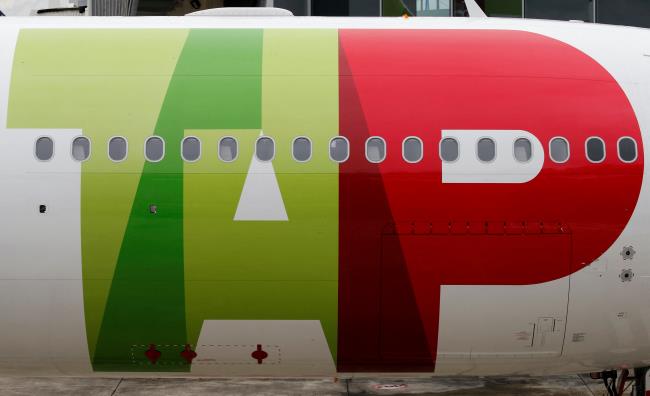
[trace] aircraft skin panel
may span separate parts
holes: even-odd
[[[619,172],[620,161],[612,154],[599,164],[591,164],[582,154],[574,155],[569,166],[547,161],[537,176],[527,183],[443,183],[441,161],[435,151],[406,171],[401,157],[389,154],[380,165],[367,162],[361,150],[367,138],[379,132],[399,142],[417,131],[437,143],[443,130],[476,131],[530,131],[544,143],[568,129],[577,143],[572,146],[579,154],[583,143],[589,136],[603,136],[610,147],[616,147],[617,136],[612,131],[641,140],[638,122],[626,96],[607,71],[587,55],[559,41],[528,32],[467,30],[459,31],[433,30],[340,30],[342,60],[341,79],[341,128],[357,151],[341,168],[341,180],[347,180],[341,195],[349,198],[341,214],[341,245],[345,244],[341,258],[342,300],[356,303],[344,305],[345,317],[366,319],[340,321],[341,346],[349,339],[356,340],[339,363],[351,371],[357,366],[409,370],[428,370],[425,350],[433,367],[437,355],[440,305],[454,303],[439,301],[439,285],[524,285],[553,281],[585,267],[601,255],[621,233],[636,204],[642,180],[643,164]],[[411,363],[396,355],[394,365],[386,356],[367,354],[374,349],[376,340],[366,336],[380,325],[384,307],[376,303],[387,290],[379,278],[353,281],[369,274],[379,274],[386,265],[403,268],[390,270],[396,285],[403,284],[402,296],[412,293],[400,306],[413,304],[412,319],[384,348],[393,352],[406,340],[425,339],[410,349],[421,358]],[[562,240],[553,241],[550,236],[571,235],[571,249],[566,249]],[[409,236],[416,233],[428,235],[430,248]],[[561,316],[566,309],[568,288],[561,293],[565,298],[555,311]],[[580,177],[588,165],[600,174],[597,178]],[[621,188],[630,194],[614,196],[602,192]],[[383,231],[391,240],[373,231],[393,222],[394,226]],[[527,252],[536,256],[521,264]],[[392,48],[400,48],[399,56],[391,56]],[[556,260],[553,256],[570,257],[570,261]],[[499,100],[488,100],[497,91]],[[374,324],[369,311],[374,308]]]
[[[515,373],[524,375],[527,371],[540,374],[558,364],[563,353],[567,313],[567,299],[569,287],[569,276],[560,279],[535,285],[481,286],[446,285],[441,288],[441,306],[436,371],[441,375],[467,375],[478,372],[494,375],[510,366],[513,359],[522,362],[522,366]],[[467,315],[458,309],[459,306],[470,307],[481,314]],[[521,310],[520,301],[531,301]],[[471,361],[471,369],[467,364]]]
[[[4,236],[11,248],[1,251],[3,292],[4,331],[20,364],[0,353],[0,372],[127,373],[166,375],[325,375],[329,372],[386,372],[485,375],[574,372],[640,364],[650,349],[645,327],[650,315],[643,307],[620,308],[646,297],[643,239],[648,217],[643,130],[648,127],[648,81],[637,44],[610,53],[600,48],[624,37],[642,37],[645,30],[541,22],[438,20],[434,26],[418,18],[375,20],[303,19],[229,19],[217,28],[206,19],[180,18],[172,29],[166,19],[146,18],[139,26],[118,17],[110,27],[103,21],[40,21],[8,18],[0,23],[1,99],[8,120],[0,128],[0,184],[7,193],[0,210],[18,232]],[[437,143],[444,137],[457,137],[462,157],[473,154],[471,145],[483,135],[494,136],[500,161],[442,164]],[[571,142],[571,159],[563,164],[553,162],[548,154],[550,138],[564,136]],[[609,151],[601,164],[585,159],[584,141],[591,136],[603,137]],[[402,157],[402,140],[417,135],[424,142],[423,160],[409,164]],[[81,164],[70,159],[71,140],[82,135],[92,139],[92,156]],[[144,160],[145,139],[155,134],[165,139],[165,157],[157,163]],[[55,159],[45,163],[33,157],[33,143],[41,135],[55,139]],[[347,137],[352,152],[341,165],[327,157],[331,137]],[[509,146],[518,137],[530,137],[535,160],[519,165]],[[639,159],[629,164],[618,159],[615,149],[622,135],[636,139]],[[377,163],[366,160],[365,142],[377,135],[388,144],[386,159]],[[255,141],[261,137],[274,138],[276,154],[271,164],[255,160]],[[128,139],[128,157],[119,163],[108,160],[108,140],[117,135]],[[313,146],[310,162],[296,162],[290,155],[294,138],[308,136]],[[218,141],[226,136],[238,139],[238,159],[228,163],[218,159]],[[183,138],[201,139],[200,159],[182,161]],[[259,217],[251,205],[257,200],[278,213]],[[626,246],[634,246],[636,258],[620,256]],[[48,213],[38,213],[38,200],[48,200]],[[633,281],[621,278],[623,271],[633,271]],[[25,300],[13,309],[8,299]]]
[[[263,377],[280,376],[288,370],[300,376],[328,376],[335,371],[335,366],[319,320],[247,320],[243,321],[232,320],[205,320],[197,346],[197,357],[192,366],[192,374],[211,376],[217,370],[225,376],[239,376],[243,375]],[[266,353],[261,355],[263,364],[250,357],[251,351],[259,351]],[[250,344],[250,339],[257,339],[260,344]]]
[[[442,183],[458,183],[462,184],[477,183],[483,184],[490,183],[526,183],[534,179],[542,169],[545,157],[544,148],[540,141],[533,135],[525,131],[508,130],[496,131],[479,130],[469,131],[454,131],[444,130],[441,135],[441,139],[450,138],[458,141],[460,151],[458,160],[449,163],[445,162],[442,166]],[[495,159],[487,164],[478,158],[474,142],[487,136],[494,136],[495,145],[505,151],[505,156],[502,151],[497,155]],[[515,158],[514,145],[519,139],[527,139],[530,143],[531,159],[522,163]]]
[[[34,141],[40,136],[51,135],[52,131],[37,129],[7,130],[7,113],[12,64],[18,35],[18,30],[2,31],[0,42],[0,183],[1,198],[0,213],[1,220],[0,233],[0,273],[2,332],[7,354],[0,360],[0,371],[8,374],[19,375],[30,371],[35,373],[90,372],[84,317],[79,224],[80,220],[80,165],[57,157],[48,162],[37,162],[32,154]],[[74,129],[57,130],[58,144],[65,146],[80,132]],[[47,176],[46,170],[54,167],[64,175],[56,179]],[[50,216],[43,218],[37,211],[39,205],[46,203]],[[44,195],[48,195],[47,202],[40,201]],[[29,152],[27,156],[19,155],[20,151]]]
[[[650,342],[648,305],[639,302],[645,301],[650,277],[650,269],[642,252],[648,238],[647,223],[650,213],[649,189],[648,180],[644,177],[639,200],[627,225],[619,237],[606,252],[588,267],[571,275],[571,297],[568,309],[568,318],[562,370],[568,371],[587,370],[597,370],[602,361],[607,361],[613,367],[650,365],[646,349]],[[620,78],[621,84],[635,109],[645,143],[647,139],[646,132],[650,126],[650,114],[646,110],[650,104],[650,85],[647,80],[635,84],[628,78]],[[647,77],[648,61],[630,67],[627,72],[644,66],[643,75]],[[625,280],[624,274],[631,276],[631,280]],[[586,356],[598,356],[590,361]]]
[[[8,115],[8,128],[77,128],[94,143],[91,147],[92,154],[89,160],[81,164],[81,249],[83,260],[84,293],[90,355],[94,356],[97,341],[116,265],[144,162],[143,151],[144,138],[153,133],[155,124],[180,48],[188,31],[151,31],[147,30],[110,32],[96,30],[80,35],[77,30],[64,30],[55,31],[23,30],[19,38],[14,61],[23,67],[14,67],[11,99]],[[114,135],[129,136],[131,154],[124,162],[114,163],[108,159],[106,142]]]
[[[261,109],[251,104],[246,108],[261,110],[261,125],[244,124],[218,130],[187,130],[186,136],[199,136],[206,143],[202,161],[185,164],[185,264],[188,323],[188,337],[194,345],[205,320],[231,319],[236,320],[257,319],[290,321],[313,319],[319,320],[330,346],[330,352],[335,356],[337,325],[337,166],[327,158],[327,152],[314,150],[310,163],[296,163],[290,156],[291,142],[295,136],[308,135],[315,147],[326,147],[331,131],[337,129],[336,52],[336,31],[311,31],[304,35],[296,35],[291,30],[264,31],[262,95]],[[260,130],[275,140],[276,152],[273,166],[289,221],[233,221],[241,196]],[[224,136],[235,136],[239,142],[238,160],[227,164],[216,157],[216,143]],[[281,66],[287,61],[294,69],[284,70]]]

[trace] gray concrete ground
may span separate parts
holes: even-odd
[[[162,379],[127,378],[121,379],[91,378],[0,378],[0,396],[34,395],[57,396],[61,395],[80,396],[136,396],[163,395],[168,396],[205,395],[235,396],[244,395],[296,395],[335,396],[390,395],[485,396],[489,395],[510,396],[520,395],[531,396],[596,396],[605,395],[604,387],[598,382],[585,377],[571,376],[560,377],[472,378],[443,378],[399,380],[395,379],[344,379],[336,381],[332,379],[289,379],[285,380],[269,379]]]

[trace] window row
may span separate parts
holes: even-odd
[[[416,163],[422,160],[424,149],[422,140],[417,137],[408,137],[402,141],[402,157],[406,162]],[[365,153],[367,160],[373,163],[381,163],[386,157],[386,141],[380,137],[372,137],[366,140]],[[555,136],[549,143],[549,152],[551,160],[557,163],[567,162],[570,156],[570,145],[567,139]],[[589,137],[585,143],[586,158],[591,162],[596,163],[604,161],[606,154],[606,145],[601,137]],[[497,144],[493,138],[484,137],[476,140],[476,156],[482,162],[492,162],[497,156]],[[153,136],[146,139],[144,153],[146,159],[151,162],[157,162],[163,159],[165,154],[165,142],[161,137]],[[349,157],[350,148],[349,141],[344,137],[334,137],[329,144],[329,158],[336,162],[345,162]],[[238,158],[238,140],[233,137],[224,137],[218,141],[218,158],[225,162],[232,162]],[[460,156],[460,144],[456,138],[447,137],[440,140],[439,153],[441,159],[446,162],[456,162]],[[302,162],[310,161],[312,154],[312,141],[306,137],[296,137],[292,143],[292,154],[295,161]],[[188,162],[194,162],[201,158],[201,141],[196,137],[186,137],[181,144],[181,157]],[[275,141],[270,137],[261,136],[255,141],[255,155],[261,161],[272,161],[275,156]],[[119,162],[126,159],[128,151],[128,143],[125,137],[112,137],[108,143],[108,156],[112,161]],[[620,160],[627,163],[634,162],[637,158],[637,143],[633,138],[623,137],[618,140],[618,156]],[[524,163],[530,161],[533,155],[533,146],[528,138],[519,138],[514,141],[512,151],[515,160]],[[77,137],[72,141],[71,154],[76,161],[86,161],[91,155],[91,141],[86,137]],[[41,137],[36,140],[35,153],[38,160],[45,161],[50,160],[54,153],[54,141],[49,137]]]
[[[600,163],[605,160],[607,151],[605,143],[603,139],[599,137],[590,137],[585,142],[585,153],[588,160],[593,163]],[[622,162],[631,163],[637,160],[638,154],[637,142],[632,137],[620,137],[617,143],[617,151],[618,157]],[[552,160],[557,163],[562,163],[567,162],[570,157],[570,146],[568,141],[562,137],[552,138],[549,144],[549,153]]]

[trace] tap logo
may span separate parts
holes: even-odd
[[[569,275],[594,261],[612,245],[630,219],[639,195],[643,172],[642,147],[637,162],[625,163],[616,156],[617,140],[626,135],[641,143],[638,121],[624,92],[608,71],[587,55],[562,42],[537,34],[515,31],[453,30],[344,30],[340,32],[340,127],[354,149],[348,162],[341,165],[340,186],[340,259],[342,318],[366,318],[362,320],[341,321],[340,364],[351,371],[365,364],[400,362],[399,369],[432,369],[436,361],[441,285],[527,285],[551,281]],[[362,152],[365,140],[378,133],[389,137],[387,159],[378,165],[367,162]],[[407,165],[397,151],[403,140],[412,134],[423,138],[425,148],[423,161]],[[534,148],[527,168],[507,164],[500,168],[497,162],[513,160],[513,140],[525,135]],[[392,309],[402,313],[405,321],[391,339],[384,328],[381,342],[375,336],[381,315]],[[572,152],[566,163],[553,162],[546,151],[553,137],[565,137]],[[440,140],[451,135],[460,143],[458,162],[446,164],[437,153]],[[592,163],[585,157],[585,141],[594,136],[602,139],[608,152],[602,162]],[[485,136],[495,142],[496,160],[490,163],[476,159],[476,143]],[[409,349],[398,359],[387,359],[384,349]],[[371,357],[372,343],[381,345],[379,355]]]

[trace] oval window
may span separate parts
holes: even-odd
[[[448,162],[453,162],[457,160],[459,156],[459,145],[456,139],[450,138],[444,138],[440,143],[440,156],[443,161]]]
[[[109,151],[109,158],[113,161],[117,162],[125,160],[127,156],[127,152],[128,146],[126,139],[122,137],[115,137],[110,139],[108,151]]]
[[[257,159],[264,162],[273,160],[275,153],[275,148],[273,139],[269,137],[259,137],[256,142],[255,152]]]
[[[524,138],[520,138],[514,141],[514,153],[515,159],[519,162],[528,162],[532,157],[532,147],[531,143],[528,139]]]
[[[48,137],[41,137],[36,140],[35,147],[35,155],[39,161],[47,161],[51,159],[53,155],[54,149],[54,144],[52,139]]]
[[[569,158],[570,152],[570,148],[569,144],[567,140],[561,137],[556,137],[551,140],[549,145],[550,147],[550,156],[552,160],[557,163],[562,163],[566,162]]]
[[[618,154],[621,161],[629,163],[634,162],[637,158],[637,148],[636,141],[629,137],[624,137],[618,140]]]
[[[347,139],[342,137],[336,137],[331,140],[329,146],[329,153],[330,159],[336,162],[343,162],[347,160],[349,156],[349,143]]]
[[[218,154],[221,161],[228,162],[232,162],[237,158],[238,154],[238,144],[236,139],[231,137],[224,137],[219,141]]]
[[[495,143],[492,139],[488,138],[481,138],[477,144],[477,154],[480,161],[485,162],[489,162],[494,160],[496,155],[496,147]]]
[[[165,145],[163,139],[157,136],[153,136],[148,138],[145,143],[145,156],[148,161],[152,162],[156,162],[160,161],[164,157],[165,149]]]
[[[416,163],[420,161],[423,157],[423,146],[422,142],[419,138],[415,137],[409,137],[404,140],[402,149],[403,159],[407,162],[412,163]]]
[[[81,162],[87,160],[90,156],[90,140],[85,137],[78,137],[73,140],[72,145],[72,149],[71,153],[74,160]]]
[[[605,158],[606,154],[604,141],[598,137],[590,137],[586,142],[586,152],[588,160],[594,163],[602,162]]]
[[[385,143],[383,139],[378,137],[372,137],[367,140],[366,145],[366,157],[369,161],[373,163],[377,163],[382,162],[385,158],[386,154]]]
[[[292,154],[295,160],[301,162],[305,162],[310,160],[312,153],[311,142],[308,138],[304,137],[299,137],[293,140]]]
[[[196,137],[186,137],[182,142],[182,148],[181,152],[183,160],[188,162],[192,162],[196,161],[200,158],[201,154],[201,141]]]

